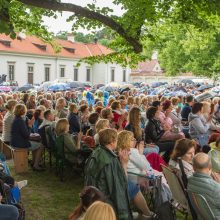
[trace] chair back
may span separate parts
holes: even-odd
[[[181,205],[181,207],[187,210],[189,210],[189,206],[188,203],[184,189],[184,188],[178,176],[175,172],[174,170],[170,169],[170,168],[163,165],[161,165],[162,167],[163,172],[170,188],[174,200]]]
[[[65,159],[64,148],[64,137],[65,136],[61,135],[57,137],[56,138],[55,143],[55,147],[56,151],[55,149],[55,154],[58,160],[59,159],[63,160]]]
[[[45,132],[47,145],[48,149],[53,150],[51,151],[55,150],[55,144],[56,136],[53,128],[51,127],[53,126],[48,126],[46,127],[45,128]]]
[[[200,194],[195,193],[190,190],[187,190],[187,192],[188,194],[194,209],[199,217],[201,217],[198,219],[207,220],[216,220],[216,219],[210,207],[205,198],[205,197]]]
[[[43,145],[47,148],[48,148],[47,144],[46,131],[46,127],[50,126],[51,125],[46,125],[44,126],[39,129],[38,128],[38,132],[41,137],[41,141]]]

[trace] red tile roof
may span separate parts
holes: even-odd
[[[44,42],[40,39],[34,36],[26,36],[26,38],[21,40],[17,39],[12,39],[4,34],[0,34],[0,52],[2,51],[16,53],[33,54],[43,56],[55,56],[59,57],[78,58],[78,59],[97,55],[106,55],[113,52],[113,51],[100,44],[90,43],[85,44],[83,43],[73,42],[65,40],[55,39],[55,41],[63,47],[60,53],[55,53],[55,52],[51,45]],[[5,45],[1,43],[2,40],[9,41],[11,41],[10,47]],[[75,49],[74,53],[70,51],[65,49],[66,48]],[[40,46],[44,46],[46,46],[46,50],[41,49]],[[35,45],[35,44],[39,45],[39,47]]]
[[[142,62],[138,63],[137,68],[132,70],[132,73],[136,72],[137,73],[149,73],[153,72],[153,70],[155,66],[158,62],[157,60],[149,60]]]

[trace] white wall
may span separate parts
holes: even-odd
[[[27,68],[28,64],[33,64],[34,68],[34,83],[41,83],[45,81],[45,65],[50,65],[50,81],[56,80],[55,79],[60,77],[60,67],[61,65],[65,67],[65,77],[67,78],[74,79],[74,68],[77,64],[78,60],[74,59],[63,58],[49,57],[39,56],[31,55],[33,56],[23,54],[7,53],[0,51],[0,74],[6,74],[8,77],[8,62],[15,62],[15,81],[17,81],[20,87],[28,82]],[[87,68],[91,68],[91,79],[90,83],[92,84],[103,83],[107,83],[111,82],[111,68],[115,68],[115,82],[122,83],[123,81],[123,69],[120,65],[112,64],[103,64],[105,63],[94,64],[92,67],[85,63],[81,63],[81,64],[78,68],[78,81],[82,82],[86,82],[86,72]],[[129,80],[130,69],[127,68],[126,73],[127,75],[126,78],[128,82]],[[9,80],[9,77],[6,78]]]

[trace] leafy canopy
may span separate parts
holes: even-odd
[[[44,16],[57,18],[57,12],[61,13],[66,10],[73,13],[66,21],[72,23],[72,31],[76,31],[77,27],[83,27],[89,30],[93,30],[98,27],[101,28],[107,28],[113,39],[109,46],[116,52],[105,57],[93,57],[87,62],[95,62],[100,61],[109,62],[116,62],[125,65],[132,65],[146,58],[145,52],[148,50],[146,42],[147,39],[155,40],[156,36],[151,33],[151,27],[167,19],[169,19],[171,25],[178,23],[185,25],[193,25],[197,28],[204,29],[208,28],[210,24],[206,18],[213,15],[219,15],[220,9],[220,1],[216,0],[128,0],[112,0],[113,4],[121,8],[122,12],[121,16],[115,15],[112,9],[108,7],[99,8],[96,4],[96,0],[84,7],[71,3],[66,3],[60,0],[0,0],[0,33],[10,34],[12,38],[16,37],[15,32],[20,31],[24,31],[42,38],[46,41],[52,42],[52,34],[47,32],[47,28],[43,24],[43,18]]]
[[[151,33],[154,37],[154,40],[149,39],[149,38],[145,40],[145,44],[152,50],[147,50],[149,54],[153,50],[157,50],[159,53],[159,60],[162,66],[166,71],[167,75],[175,75],[179,73],[191,72],[195,75],[201,75],[209,77],[217,77],[220,73],[220,17],[216,15],[207,17],[206,23],[208,24],[206,29],[201,29],[193,25],[188,25],[180,23],[174,24],[171,25],[170,21],[167,19],[166,21],[156,25],[151,25]]]

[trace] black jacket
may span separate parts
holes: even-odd
[[[183,122],[184,121],[188,121],[188,117],[191,111],[192,111],[192,107],[188,105],[190,104],[186,103],[182,109],[181,114]]]
[[[148,143],[157,143],[160,139],[164,133],[165,131],[162,129],[159,121],[155,119],[150,119],[147,123],[145,129],[145,142]]]
[[[26,122],[22,117],[18,117],[16,116],[12,124],[11,133],[11,145],[16,148],[29,148],[31,145],[29,141],[29,137],[31,132],[31,129],[27,126]]]
[[[71,131],[68,131],[72,134],[75,133],[79,133],[80,131],[80,122],[79,117],[78,115],[74,113],[70,113],[68,116],[68,119],[70,127],[69,130]]]

